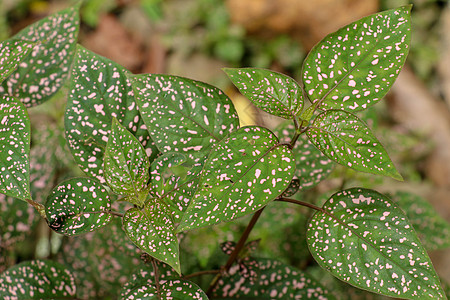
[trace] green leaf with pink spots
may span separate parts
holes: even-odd
[[[0,97],[0,193],[23,200],[27,199],[31,199],[30,188],[30,172],[29,168],[30,140],[30,123],[27,111],[23,104],[16,100],[15,98],[4,95]]]
[[[180,152],[187,156],[189,162],[202,160],[216,144],[222,140],[227,134],[237,129],[239,125],[238,116],[230,99],[219,89],[208,84],[181,77],[156,74],[145,74],[141,75],[130,76],[139,110],[151,136],[156,145],[161,152]]]
[[[64,181],[55,187],[48,197],[45,206],[47,221],[50,228],[59,233],[69,236],[89,232],[100,228],[108,224],[112,218],[109,212],[111,211],[111,202],[106,188],[97,180],[93,178],[75,178]]]
[[[292,119],[300,113],[303,107],[302,90],[296,81],[290,77],[280,73],[268,70],[255,68],[225,68],[223,69],[240,92],[250,100],[256,106],[270,114],[287,119]]]
[[[177,237],[174,231],[174,224],[168,209],[165,204],[159,202],[155,199],[151,199],[142,209],[134,208],[128,210],[123,217],[123,227],[126,233],[136,246],[147,253],[151,256],[167,264],[181,274],[179,258],[179,246]]]
[[[104,176],[108,184],[114,192],[120,195],[127,196],[127,201],[142,206],[148,192],[146,189],[150,177],[149,173],[150,163],[143,147],[136,138],[127,130],[114,118],[113,120],[112,131],[109,137],[104,156]]]
[[[51,15],[29,26],[18,33],[12,38],[36,42],[31,54],[25,57],[14,72],[4,81],[0,87],[0,93],[14,96],[21,100],[26,107],[36,106],[50,99],[63,85],[68,77],[70,68],[72,63],[76,47],[79,29],[79,12],[80,3]]]
[[[78,46],[72,71],[71,85],[65,115],[65,129],[69,147],[76,162],[85,173],[98,179],[103,183],[105,180],[103,176],[103,157],[110,133],[113,118],[117,119],[120,124],[133,134],[144,147],[148,156],[152,159],[156,156],[157,152],[149,136],[145,125],[141,119],[133,94],[132,87],[126,76],[128,71],[116,63]]]
[[[409,221],[401,209],[394,204],[389,198],[375,191],[361,188],[353,188],[336,193],[323,205],[322,210],[315,213],[309,223],[307,233],[307,239],[310,252],[319,265],[341,280],[362,289],[392,297],[406,299],[445,299],[438,277],[427,254]]]
[[[303,81],[305,90],[311,100],[322,109],[341,109],[349,111],[355,111],[362,110],[378,102],[390,89],[404,64],[408,53],[411,36],[411,29],[410,12],[412,5],[385,11],[368,16],[350,24],[327,36],[312,49],[305,60],[303,66]]]
[[[388,176],[398,180],[402,180],[401,174],[399,174],[384,148],[373,134],[366,124],[353,114],[340,110],[329,110],[322,113],[315,118],[311,126],[306,133],[311,141],[322,153],[335,162],[359,171]]]
[[[205,163],[201,174],[199,186],[186,211],[177,230],[179,232],[185,230],[212,225],[244,216],[258,210],[277,197],[289,186],[295,171],[295,162],[290,148],[284,144],[280,144],[276,136],[268,130],[261,127],[253,126],[241,128],[224,139],[212,150]]]
[[[258,263],[255,269],[257,275],[256,280],[242,277],[237,270],[239,268],[232,268],[230,272],[230,276],[223,276],[219,281],[212,294],[215,299],[252,299],[256,300],[275,299],[316,299],[331,300],[335,298],[317,282],[307,274],[295,268],[278,261],[269,259],[259,258],[255,259]]]
[[[33,260],[18,264],[10,268],[0,275],[0,299],[71,299],[75,297],[76,291],[74,276],[62,265],[53,261]]]
[[[24,58],[29,54],[35,45],[35,43],[28,41],[22,40],[10,39],[0,43],[0,83],[4,81],[19,65]]]

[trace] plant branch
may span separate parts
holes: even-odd
[[[206,271],[201,271],[197,272],[187,275],[183,276],[184,279],[188,279],[194,277],[205,275],[212,274],[216,274],[220,273],[220,270],[204,270]]]
[[[159,278],[159,272],[158,267],[156,263],[156,261],[152,256],[151,261],[151,263],[153,268],[154,274],[154,278],[156,289],[156,291],[158,299],[162,299],[161,294]]]
[[[238,255],[243,248],[247,240],[249,235],[253,228],[263,211],[264,207],[263,207],[254,214],[240,238],[233,251],[230,255],[225,265],[222,269],[223,272],[219,272],[213,280],[210,285],[208,289],[206,294],[210,297],[213,290],[222,276],[223,273],[227,273],[235,261]]]

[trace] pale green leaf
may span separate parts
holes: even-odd
[[[105,58],[95,54],[79,46],[76,53],[72,73],[71,84],[65,116],[65,129],[69,147],[76,162],[85,173],[104,182],[103,171],[103,157],[110,133],[113,118],[115,118],[142,143],[148,156],[154,157],[157,152],[140,117],[134,98],[131,86],[126,76],[127,71],[119,65]]]
[[[74,297],[76,293],[76,288],[73,275],[62,265],[53,261],[33,260],[18,264],[10,268],[0,275],[0,299],[12,299],[69,299]]]
[[[341,109],[349,111],[362,110],[378,102],[390,89],[397,77],[407,57],[411,35],[410,29],[411,25],[410,18],[411,5],[370,15],[350,24],[327,36],[312,49],[305,60],[303,66],[303,81],[305,89],[310,99],[322,109]]]
[[[398,180],[402,180],[401,174],[399,174],[384,148],[364,122],[354,115],[345,111],[337,110],[329,110],[322,113],[314,119],[312,126],[306,132],[311,142],[324,154],[329,158],[338,163],[353,169],[359,171],[388,176]]]
[[[359,188],[354,188],[335,193],[323,206],[323,210],[316,212],[310,221],[307,232],[308,246],[313,256],[320,266],[324,268],[340,279],[356,287],[395,298],[412,299],[445,299],[438,277],[427,254],[413,228],[401,209],[385,196],[375,191]]]
[[[23,104],[12,97],[6,96],[0,96],[0,188],[0,193],[23,200],[27,199],[31,199],[30,190],[29,158],[30,150],[30,123],[27,112]]]
[[[109,213],[111,209],[111,202],[107,190],[101,185],[99,181],[93,178],[74,178],[65,181],[56,186],[48,197],[45,206],[46,214],[49,227],[59,233],[64,234],[69,236],[84,233],[98,229],[108,224],[112,218]]]
[[[153,199],[141,209],[135,208],[129,209],[125,214],[123,218],[123,227],[126,233],[135,245],[153,257],[169,265],[181,274],[179,259],[179,249],[178,240],[174,232],[174,225],[170,216],[170,212],[165,205]]]
[[[113,120],[112,131],[109,137],[104,156],[104,176],[108,184],[114,192],[120,195],[128,196],[132,203],[140,205],[144,204],[139,199],[140,194],[146,189],[150,177],[149,173],[150,163],[143,147],[135,137],[127,130],[114,118]]]
[[[208,84],[182,77],[154,74],[130,76],[141,115],[155,144],[161,152],[180,152],[187,156],[188,161],[196,162],[202,159],[207,155],[214,145],[239,126],[238,118],[232,102],[221,90]]]
[[[275,135],[265,128],[253,126],[241,128],[220,142],[211,152],[203,168],[198,189],[187,209],[177,230],[178,232],[189,229],[211,225],[230,220],[246,215],[258,210],[277,197],[289,186],[295,171],[295,162],[290,148],[286,145],[280,144]]]
[[[12,38],[17,39],[21,39],[37,43],[31,54],[25,57],[14,72],[6,79],[0,87],[0,93],[5,93],[18,98],[28,107],[34,106],[43,103],[49,99],[61,88],[68,76],[70,68],[72,63],[77,41],[79,28],[79,14],[78,12],[80,4],[78,4],[47,17],[29,26],[21,31]]]
[[[225,68],[223,69],[230,79],[243,95],[247,97],[256,106],[268,113],[277,116],[287,119],[292,119],[301,112],[303,106],[302,91],[300,87],[296,81],[290,77],[280,73],[268,70],[255,68]]]

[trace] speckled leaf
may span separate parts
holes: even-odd
[[[239,125],[238,117],[231,101],[221,90],[208,84],[181,77],[155,74],[130,76],[138,105],[143,119],[153,140],[161,152],[181,152],[186,155],[189,161],[197,161],[207,155],[213,146],[221,140],[230,132],[236,129]]]
[[[176,270],[181,275],[179,259],[179,249],[178,240],[174,232],[174,225],[170,216],[170,212],[164,204],[156,201],[151,201],[145,205],[142,209],[133,208],[127,211],[123,218],[123,227],[129,238],[141,249],[153,257],[167,264]]]
[[[71,78],[71,91],[68,97],[68,102],[65,115],[65,121],[66,137],[69,143],[69,147],[76,162],[85,173],[104,182],[103,173],[103,158],[105,149],[111,129],[112,119],[115,118],[142,143],[148,156],[154,157],[157,152],[140,117],[134,98],[131,86],[126,76],[127,71],[119,65],[78,46]]]
[[[96,179],[90,178],[74,178],[65,181],[56,186],[48,197],[45,206],[46,214],[50,228],[59,233],[70,236],[96,230],[108,224],[112,218],[109,212],[111,209],[110,199],[107,191]]]
[[[311,50],[303,65],[303,80],[305,89],[312,101],[320,104],[321,109],[341,109],[349,111],[363,110],[379,101],[388,91],[396,79],[407,57],[411,37],[410,26],[410,15],[411,5],[368,16],[346,26],[327,36]]]
[[[335,163],[323,154],[311,143],[306,135],[302,134],[294,146],[293,151],[296,163],[296,169],[295,176],[299,181],[299,190],[303,190],[311,188],[315,186],[329,175],[335,166]],[[294,135],[295,131],[294,125],[290,122],[281,125],[273,132],[279,137],[280,141],[288,143]]]
[[[18,66],[21,62],[31,51],[35,45],[35,43],[23,40],[10,39],[0,43],[0,83],[4,81]]]
[[[162,155],[156,159],[152,162],[150,171],[151,175],[151,193],[156,197],[160,197],[167,193],[171,191],[175,188],[176,184],[182,176],[186,177],[188,171],[181,165],[187,160],[184,154],[174,152],[170,152]]]
[[[0,188],[0,193],[23,200],[27,199],[31,199],[30,191],[29,164],[30,142],[30,123],[27,112],[23,104],[11,97],[7,96],[0,96]]]
[[[35,260],[20,263],[10,268],[0,275],[0,298],[5,300],[20,299],[66,299],[73,298],[76,292],[76,288],[74,279],[71,273],[60,264],[52,261]]]
[[[146,278],[141,278],[141,281],[134,282],[133,286],[128,286],[121,294],[121,299],[127,299],[170,300],[191,300],[193,299],[204,300],[208,299],[205,293],[194,283],[186,280],[178,279],[168,279],[160,280],[161,286],[160,285],[161,295],[160,299],[156,294],[156,287],[153,283],[153,278],[147,275]]]
[[[436,250],[450,248],[450,223],[440,216],[431,204],[424,198],[408,192],[398,192],[394,194],[393,199],[404,211],[419,237],[422,243],[427,250]]]
[[[325,155],[336,162],[353,169],[359,171],[388,176],[401,181],[403,177],[399,174],[384,148],[373,134],[366,124],[353,114],[339,110],[329,110],[316,117],[311,127],[307,132],[310,141]]]
[[[291,151],[287,145],[280,144],[275,135],[265,128],[255,126],[242,128],[232,133],[218,144],[211,152],[203,168],[200,181],[199,188],[186,211],[178,228],[178,232],[189,229],[212,225],[220,222],[229,221],[256,211],[281,194],[288,186],[293,177],[295,170],[295,162]]]
[[[324,268],[340,279],[359,288],[397,298],[410,299],[445,299],[438,277],[426,252],[409,222],[401,209],[385,196],[373,190],[354,188],[335,193],[323,206],[323,211],[316,212],[310,221],[307,232],[308,246],[315,260]]]
[[[239,273],[234,273],[227,277],[222,277],[213,291],[213,295],[214,299],[271,299],[330,299],[336,299],[331,295],[318,283],[300,270],[277,261],[268,259],[258,258],[257,276],[257,280],[253,281],[241,277]]]
[[[79,28],[79,16],[78,12],[80,4],[63,10],[32,24],[13,37],[16,39],[22,39],[34,42],[38,42],[31,54],[26,57],[19,65],[16,71],[11,74],[3,83],[0,87],[0,93],[5,93],[18,98],[28,107],[34,106],[43,103],[52,97],[61,87],[64,83],[68,75],[75,51]]]
[[[302,91],[297,82],[290,77],[280,73],[264,69],[250,68],[225,68],[223,69],[240,92],[255,104],[256,106],[270,114],[287,119],[292,119],[301,112],[303,106]]]
[[[137,139],[114,118],[113,120],[112,131],[108,141],[104,156],[104,176],[108,184],[114,192],[120,195],[129,196],[128,200],[134,204],[142,205],[140,194],[143,193],[147,194],[145,190],[150,177],[149,173],[150,163],[143,147]]]

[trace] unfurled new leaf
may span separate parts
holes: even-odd
[[[167,264],[176,270],[181,275],[179,259],[179,249],[178,240],[174,232],[174,225],[170,215],[170,212],[164,204],[153,199],[141,209],[135,208],[128,210],[123,218],[123,227],[128,236],[133,242],[138,247],[153,257]]]
[[[407,57],[411,37],[410,6],[385,11],[368,16],[346,26],[327,36],[311,50],[303,65],[303,81],[305,89],[310,99],[322,109],[341,109],[349,111],[355,111],[362,110],[376,103],[387,93],[397,77]]]
[[[37,43],[31,54],[25,57],[14,72],[6,79],[0,87],[0,93],[18,97],[26,107],[34,106],[44,102],[51,98],[61,87],[64,83],[68,75],[75,51],[79,28],[79,14],[78,12],[80,4],[74,6],[58,12],[35,23],[24,29],[12,38],[35,42]]]
[[[308,275],[295,268],[274,260],[258,258],[256,271],[257,276],[255,281],[243,277],[237,272],[231,272],[230,276],[222,277],[213,291],[213,295],[214,299],[257,299],[261,300],[268,299],[316,299],[331,300],[335,298],[318,283]]]
[[[293,119],[296,115],[300,113],[303,107],[302,91],[297,82],[290,77],[280,73],[264,69],[250,68],[224,68],[225,72],[242,94],[252,101],[256,106],[270,114],[287,119]]]
[[[98,180],[91,178],[74,178],[65,181],[56,186],[47,199],[45,206],[46,214],[49,226],[57,232],[69,236],[84,233],[98,229],[108,224],[111,219],[110,211],[111,207],[110,199],[107,190],[102,186]]]
[[[185,213],[177,231],[212,225],[220,222],[229,221],[248,214],[261,208],[281,194],[289,186],[295,171],[295,162],[290,148],[286,145],[280,144],[276,136],[267,129],[255,126],[241,128],[224,139],[213,149],[203,167],[198,189]]]
[[[142,205],[143,203],[140,198],[141,193],[145,193],[145,190],[150,177],[149,174],[150,163],[143,147],[135,137],[127,130],[114,118],[111,133],[109,137],[105,152],[104,161],[104,176],[108,184],[114,192],[120,195],[127,196],[132,204]]]
[[[239,125],[238,118],[232,102],[221,90],[208,84],[182,77],[154,74],[130,76],[141,115],[155,144],[161,152],[180,152],[187,156],[189,162],[202,160],[207,155],[214,145],[220,141],[230,132],[234,131]]]
[[[359,171],[388,176],[398,180],[402,180],[401,174],[399,174],[384,148],[373,134],[366,124],[353,114],[340,110],[329,110],[322,113],[314,119],[312,126],[306,132],[311,142],[325,155],[336,162],[353,169]]]
[[[35,45],[34,43],[24,40],[20,40],[10,39],[0,43],[0,83],[4,81],[19,65],[24,58],[29,54]]]
[[[75,281],[73,275],[62,265],[52,261],[35,260],[31,261],[23,262],[12,267],[0,275],[0,299],[70,299],[75,297],[76,291]]]
[[[30,190],[29,158],[30,150],[30,123],[26,109],[23,105],[13,97],[5,96],[0,96],[0,189],[0,193],[23,200],[27,199],[31,199]]]
[[[391,200],[375,191],[359,188],[354,188],[335,193],[323,206],[323,211],[316,212],[310,221],[307,234],[309,248],[316,261],[324,268],[343,281],[362,289],[392,297],[407,299],[445,299],[438,277],[427,254],[409,221],[401,210]]]
[[[105,149],[111,130],[112,119],[115,118],[142,143],[148,156],[154,157],[157,152],[140,117],[134,98],[131,86],[126,76],[127,71],[118,64],[78,46],[72,71],[71,89],[65,114],[65,129],[69,147],[76,162],[85,173],[104,182],[103,173],[103,158]]]

